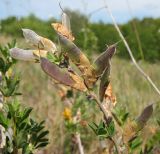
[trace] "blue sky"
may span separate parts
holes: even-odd
[[[13,15],[18,17],[30,15],[28,14],[33,13],[37,16],[42,19],[47,19],[51,17],[53,17],[60,18],[61,12],[61,11],[58,4],[59,2],[60,1],[62,6],[65,8],[69,8],[73,10],[79,10],[84,13],[87,14],[103,6],[104,5],[103,0],[5,0],[0,0],[0,19],[3,19],[11,15],[13,16]],[[128,7],[127,3],[128,1],[132,12],[132,16],[140,18],[147,17],[156,17],[154,18],[160,17],[160,0],[106,0],[114,15],[118,23],[123,23],[127,21],[131,18]],[[91,21],[98,21],[111,22],[111,21],[110,17],[106,14],[105,10],[101,10],[93,15],[91,18]]]

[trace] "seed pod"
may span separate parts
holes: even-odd
[[[110,70],[111,66],[110,65],[110,61],[109,64],[105,70],[101,78],[99,90],[99,98],[101,102],[102,102],[104,98],[105,92],[110,82]]]
[[[54,53],[57,49],[54,43],[50,40],[46,38],[40,36],[33,31],[29,29],[22,29],[24,37],[25,37],[26,41],[30,43],[37,48],[40,49],[46,50],[51,52]]]
[[[47,55],[48,51],[44,50],[32,50],[33,54],[38,57],[47,57]]]
[[[41,49],[46,50],[50,52],[55,53],[55,51],[57,51],[56,45],[50,40],[46,38],[42,37],[41,38],[40,42],[43,44],[43,48]]]
[[[123,129],[124,131],[123,132],[123,136],[125,144],[128,144],[129,141],[135,137],[138,131],[137,128],[138,126],[135,120],[131,121],[130,120],[128,121],[127,122],[124,127]]]
[[[126,143],[134,138],[139,131],[144,127],[151,116],[153,112],[153,105],[150,105],[148,106],[143,110],[141,114],[137,119],[132,121],[128,121],[126,125],[125,124],[124,133],[124,140]]]
[[[40,36],[32,30],[28,29],[22,29],[24,38],[25,38],[27,42],[33,44],[34,46],[38,46],[39,45],[41,47],[43,47],[43,44],[40,44],[40,40],[41,40]]]
[[[62,14],[62,25],[67,28],[68,32],[71,32],[70,19],[68,15],[64,12]]]
[[[115,53],[116,51],[116,44],[112,44],[114,45],[109,46],[106,51],[101,54],[95,61],[93,64],[94,67],[96,71],[96,75],[99,76],[102,74],[106,67],[108,67],[109,63],[109,61]]]
[[[71,41],[74,41],[75,39],[71,32],[69,31],[68,31],[67,27],[66,27],[63,25],[59,23],[52,23],[51,25],[55,30],[56,32],[62,35]]]
[[[151,116],[153,112],[153,105],[152,104],[148,106],[142,111],[141,115],[136,119],[138,120],[136,120],[140,130],[141,129],[145,126],[145,125]]]
[[[29,61],[34,61],[35,59],[35,57],[32,50],[25,50],[18,48],[14,48],[10,49],[10,54],[12,58],[20,60]]]
[[[44,72],[54,79],[60,83],[65,85],[68,86],[69,86],[78,90],[85,91],[86,91],[86,88],[83,82],[76,74],[70,73],[65,72],[56,65],[52,63],[45,58],[41,58],[41,66]]]
[[[89,60],[81,50],[71,41],[65,37],[58,33],[60,41],[62,44],[69,57],[76,66],[78,67],[82,74],[82,76],[84,79],[84,81],[88,88],[92,88],[94,83],[97,81],[97,78],[94,73],[94,69],[92,65],[91,65]]]

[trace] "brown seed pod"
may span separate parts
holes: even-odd
[[[56,51],[57,51],[56,45],[50,40],[41,36],[40,36],[32,30],[28,29],[22,29],[24,37],[25,37],[26,41],[30,43],[34,46],[39,49],[41,49],[49,51],[53,53]]]
[[[56,65],[52,63],[45,58],[41,58],[41,66],[44,72],[54,79],[60,83],[71,87],[81,91],[85,91],[87,90],[83,82],[76,74],[65,72]]]
[[[101,102],[103,101],[105,94],[107,88],[110,82],[110,71],[111,67],[110,63],[109,63],[103,74],[101,78],[99,90],[99,98]]]
[[[59,23],[52,23],[51,25],[55,30],[55,31],[59,33],[71,41],[74,41],[75,39],[71,32],[67,29],[68,28],[63,25]]]
[[[136,119],[136,120],[140,130],[141,129],[145,126],[145,125],[151,116],[153,112],[153,105],[152,104],[148,106],[142,111],[141,115]]]
[[[115,53],[116,51],[116,44],[112,44],[114,45],[109,46],[106,51],[101,54],[95,61],[93,64],[94,67],[96,71],[96,75],[98,76],[102,75],[103,71],[107,68],[105,67],[108,67],[109,63],[110,60]]]
[[[84,81],[88,88],[92,88],[94,84],[97,80],[97,76],[95,76],[95,72],[93,71],[95,71],[92,65],[91,65],[89,60],[81,50],[71,41],[62,35],[58,33],[60,41],[64,48],[67,53],[68,56],[77,67],[78,67],[82,74],[82,76],[84,79]]]

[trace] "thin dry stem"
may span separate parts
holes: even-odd
[[[96,102],[99,107],[107,120],[108,116],[108,114],[105,109],[101,102],[99,101],[96,95],[97,94],[91,93],[91,95]]]
[[[99,107],[104,115],[105,119],[108,119],[108,114],[105,109],[104,107],[97,97],[96,94],[95,95],[92,91],[91,95],[96,102]],[[117,154],[121,154],[119,148],[118,144],[116,143],[114,139],[110,137],[110,140],[112,140],[116,149]]]
[[[79,151],[80,154],[84,154],[84,151],[83,146],[81,141],[80,134],[78,133],[76,133],[76,137]]]
[[[135,59],[129,46],[120,29],[118,26],[118,25],[113,15],[112,14],[112,13],[106,2],[106,0],[104,0],[105,7],[107,11],[111,18],[116,30],[117,30],[118,33],[121,39],[123,40],[124,44],[125,45],[128,52],[133,63],[138,70],[146,79],[151,85],[157,93],[160,97],[160,91],[159,89],[151,79],[143,70],[138,64]]]

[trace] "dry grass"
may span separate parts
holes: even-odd
[[[41,120],[45,119],[47,127],[50,131],[50,144],[47,148],[46,153],[49,154],[59,154],[63,153],[63,144],[65,136],[63,124],[63,119],[62,114],[63,108],[63,104],[58,97],[56,93],[57,91],[51,83],[50,79],[41,71],[39,64],[35,64],[22,62],[19,62],[18,66],[16,69],[17,71],[21,71],[21,76],[22,80],[21,85],[21,90],[23,94],[22,101],[28,106],[32,106],[34,109],[34,116]],[[116,93],[117,99],[118,104],[127,107],[131,114],[136,115],[148,104],[152,102],[156,102],[159,101],[159,97],[156,93],[143,77],[139,73],[130,61],[122,60],[115,57],[112,62],[113,68],[112,66],[111,79],[112,83],[114,92]],[[149,64],[145,62],[139,63],[155,82],[160,88],[160,74],[160,70],[159,63],[155,64]],[[99,145],[97,138],[94,135],[95,140],[90,143],[90,149],[85,153],[92,153],[96,150]]]

